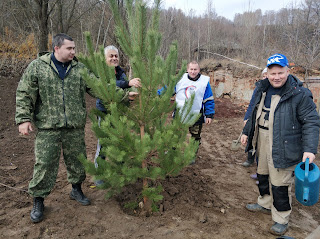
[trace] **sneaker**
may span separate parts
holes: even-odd
[[[248,152],[247,159],[243,164],[242,162],[242,166],[247,167],[251,166],[254,162],[255,156],[256,155],[251,153],[253,152],[251,150]]]
[[[282,224],[275,222],[271,228],[270,227],[270,232],[275,235],[283,235],[288,229],[288,224]]]
[[[257,180],[258,179],[257,174],[251,174],[250,177],[255,180]]]
[[[295,238],[288,236],[283,235],[283,236],[275,238],[278,239],[295,239]]]
[[[253,162],[246,160],[246,161],[242,163],[242,166],[246,167],[250,167],[253,163]]]
[[[104,183],[104,181],[102,180],[96,180],[94,181],[95,185],[96,186],[98,186],[96,187],[103,185]]]
[[[256,204],[248,204],[246,205],[246,209],[252,212],[261,212],[267,214],[271,214],[271,209],[268,209],[261,206],[259,204],[255,203]]]

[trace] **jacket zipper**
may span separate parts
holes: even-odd
[[[65,102],[64,87],[64,80],[67,76],[69,73],[72,67],[70,64],[69,68],[70,67],[68,71],[66,73],[64,77],[64,79],[63,78],[62,80],[62,84],[63,100],[63,104],[64,112],[65,120],[66,128],[68,125],[68,120],[66,114]]]
[[[65,103],[64,87],[64,80],[62,80],[62,89],[63,103],[63,107],[65,119],[66,128],[68,126],[68,122],[66,114]]]
[[[59,75],[59,74],[51,64],[51,62],[49,65],[58,76],[61,80],[62,82],[62,88],[63,104],[63,108],[64,112],[65,122],[66,128],[68,125],[68,120],[66,114],[65,102],[64,87],[64,79],[61,79]],[[69,67],[69,69],[66,73],[64,78],[66,78],[70,71],[72,67],[71,63]]]

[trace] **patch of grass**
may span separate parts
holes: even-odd
[[[134,210],[138,208],[138,203],[134,201],[130,202],[129,202],[124,205],[124,208]]]

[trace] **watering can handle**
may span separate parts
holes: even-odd
[[[309,158],[307,158],[305,162],[305,181],[308,181],[309,165]]]

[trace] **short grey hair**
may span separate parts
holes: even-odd
[[[110,45],[106,47],[105,46],[104,51],[105,56],[108,52],[108,51],[113,50],[117,52],[119,55],[119,53],[118,49],[114,46],[112,45]]]

